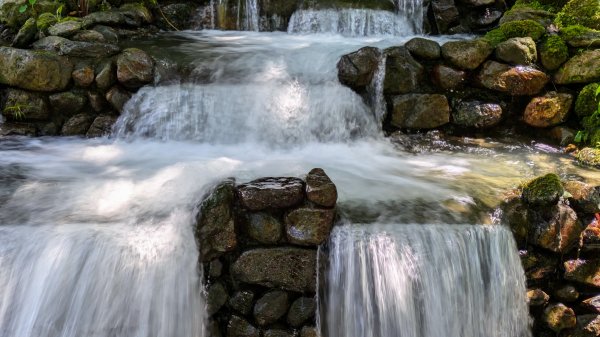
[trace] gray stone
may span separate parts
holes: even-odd
[[[296,248],[260,248],[244,252],[233,265],[232,270],[234,277],[242,282],[270,287],[276,287],[291,291],[304,292],[315,292],[316,286],[316,262],[317,254],[316,250]]]
[[[558,84],[587,83],[595,82],[600,80],[600,49],[591,50],[585,51],[573,57],[564,64],[561,67],[554,76],[554,80]]]
[[[449,32],[449,28],[456,25],[458,23],[460,14],[455,4],[454,0],[431,0],[431,7],[434,17],[435,23],[440,34],[444,34]]]
[[[530,96],[539,93],[544,87],[550,78],[543,72],[529,66],[518,66],[514,67],[493,61],[487,61],[483,66],[477,77],[477,81],[484,87],[493,90],[510,94],[514,96]]]
[[[445,90],[449,90],[451,91],[459,88],[463,86],[466,81],[467,77],[467,73],[465,71],[453,69],[453,68],[442,65],[435,65],[432,72],[433,82],[439,87]]]
[[[472,70],[477,68],[490,56],[493,51],[493,47],[488,43],[480,39],[475,40],[451,41],[442,45],[441,50],[444,58],[454,65],[462,69]]]
[[[410,53],[416,57],[425,59],[430,60],[434,60],[440,58],[441,54],[441,50],[440,45],[436,42],[428,39],[422,38],[417,37],[410,40],[405,44],[406,48],[410,51]]]
[[[117,117],[113,115],[100,115],[95,118],[92,124],[86,133],[86,137],[90,138],[95,137],[100,137],[109,135],[111,133],[113,125],[117,122]]]
[[[6,98],[2,114],[8,119],[13,121],[17,120],[32,121],[48,120],[49,116],[49,111],[45,95],[16,89],[6,89]]]
[[[402,46],[400,47],[394,47],[386,49],[385,52],[387,56],[385,66],[384,93],[389,94],[408,93],[413,92],[419,88],[422,79],[424,75],[424,67],[414,59],[406,47]]]
[[[429,129],[436,128],[450,122],[450,110],[447,99],[444,95],[434,94],[407,94],[393,97],[392,102],[392,112],[391,125],[398,128],[421,129]]]
[[[131,97],[130,93],[117,85],[113,87],[106,93],[105,97],[112,107],[120,113],[122,113],[124,106]]]
[[[213,259],[209,264],[209,277],[212,278],[217,278],[221,276],[222,275],[223,265],[219,259]]]
[[[116,44],[119,42],[119,37],[117,31],[113,28],[108,26],[100,25],[95,25],[92,30],[97,32],[101,34],[103,36],[107,43]]]
[[[63,126],[61,130],[61,134],[65,136],[77,136],[81,135],[81,136],[85,135],[93,122],[96,116],[86,113],[82,113],[73,116],[66,121]]]
[[[300,297],[294,301],[290,307],[287,317],[287,322],[293,327],[298,328],[302,326],[305,322],[314,317],[316,308],[316,302],[314,298],[304,297]]]
[[[492,24],[501,18],[503,14],[503,12],[499,10],[490,8],[486,8],[486,10],[475,19],[475,24],[478,26],[488,26]]]
[[[96,84],[99,89],[105,90],[109,88],[115,84],[117,80],[116,75],[116,67],[113,61],[109,59],[100,63],[96,68]]]
[[[334,209],[321,209],[302,207],[289,212],[285,217],[286,235],[289,242],[294,244],[306,246],[319,245],[326,241],[332,229],[335,213]]]
[[[101,58],[117,54],[121,49],[117,46],[112,44],[102,43],[96,43],[73,41],[57,36],[50,36],[39,40],[33,44],[33,48],[39,50],[53,51],[58,53],[60,55],[82,58]]]
[[[547,326],[551,329],[557,333],[565,329],[575,328],[576,324],[576,317],[574,311],[570,308],[561,303],[560,303],[550,305],[544,310],[543,319]]]
[[[357,91],[361,91],[362,90],[371,83],[374,74],[377,69],[381,53],[378,48],[370,47],[364,47],[355,52],[342,56],[337,65],[338,73],[338,78],[341,83]]]
[[[571,260],[564,262],[565,273],[564,276],[565,279],[594,287],[600,288],[600,259],[588,260],[577,259],[575,260]]]
[[[259,330],[257,329],[244,319],[237,316],[233,315],[228,323],[227,330],[227,337],[259,337]]]
[[[53,36],[67,37],[71,37],[82,29],[82,23],[78,20],[69,20],[67,21],[61,22],[51,26],[48,29],[48,33]]]
[[[0,47],[0,84],[3,84],[29,90],[38,91],[57,91],[64,90],[70,82],[73,66],[68,59],[51,52],[24,50],[4,47]]]
[[[181,30],[190,28],[191,23],[195,8],[191,4],[187,3],[173,3],[164,5],[159,4],[162,10],[163,15],[157,17],[156,23],[158,27],[164,30],[171,30],[173,29],[172,25]]]
[[[335,185],[327,175],[323,169],[319,168],[315,168],[309,172],[306,178],[306,193],[308,200],[320,206],[327,207],[334,207],[337,200],[337,189]]]
[[[145,24],[149,24],[153,23],[154,19],[152,13],[143,3],[136,2],[134,3],[126,3],[122,5],[118,10],[125,15],[135,19]]]
[[[152,82],[154,78],[154,62],[150,56],[142,50],[135,48],[129,48],[124,50],[117,58],[116,65],[117,63],[117,78],[120,83],[127,88],[136,89],[144,85]]]
[[[256,321],[260,326],[265,326],[274,323],[286,314],[289,305],[288,296],[285,291],[278,290],[274,290],[267,293],[258,299],[254,307],[253,314]]]
[[[88,98],[90,105],[94,111],[98,112],[102,112],[108,106],[108,102],[106,100],[105,95],[102,94],[97,92],[90,91],[89,93],[88,91]]]
[[[37,136],[38,132],[35,126],[29,123],[21,123],[5,122],[0,124],[0,136]]]
[[[36,20],[33,18],[29,18],[23,25],[19,30],[12,42],[12,46],[18,48],[25,48],[31,44],[35,39],[35,37],[38,31],[37,29]]]
[[[464,127],[475,128],[488,128],[496,125],[501,121],[502,115],[502,108],[499,104],[493,103],[485,103],[477,101],[462,101],[455,105],[455,108],[452,114],[452,119],[454,124]]]
[[[534,97],[526,107],[524,113],[524,122],[530,126],[543,128],[558,125],[565,121],[571,108],[573,100],[573,96],[566,93],[549,92],[542,97]]]
[[[209,316],[211,316],[218,312],[227,302],[228,298],[228,294],[226,289],[221,283],[217,282],[209,286],[207,292],[207,312]]]
[[[86,96],[81,93],[69,91],[50,95],[49,98],[50,105],[55,114],[65,116],[71,116],[81,111],[84,107],[87,102]]]
[[[511,38],[497,45],[495,52],[496,58],[507,63],[528,65],[537,62],[537,50],[535,41],[530,37],[514,37],[516,38]]]
[[[578,291],[574,286],[570,285],[565,285],[555,290],[554,295],[556,299],[562,302],[572,302],[576,301],[579,297],[579,293]]]
[[[558,253],[565,253],[571,250],[577,243],[583,228],[575,212],[568,206],[561,203],[548,209],[537,210],[530,212],[531,222],[533,227],[529,232],[529,243],[552,251]]]
[[[101,11],[92,13],[83,18],[82,27],[86,29],[93,26],[97,25],[118,26],[123,26],[138,27],[141,25],[141,21],[139,17],[131,17],[131,16],[116,10],[111,10],[109,11]]]
[[[252,309],[254,294],[252,291],[244,290],[243,291],[239,291],[232,295],[229,300],[229,306],[234,310],[246,316],[249,315]]]
[[[257,211],[271,208],[272,209],[287,208],[301,203],[304,198],[304,183],[301,179],[295,178],[279,177],[281,178],[264,178],[252,181],[238,186],[237,191],[240,202],[243,207],[252,211]]]
[[[267,213],[260,212],[258,213],[252,213],[248,215],[246,231],[249,237],[260,243],[267,244],[276,244],[283,237],[283,226],[279,220]]]
[[[71,39],[75,41],[87,42],[96,43],[106,43],[108,42],[106,38],[100,32],[93,30],[84,30],[76,33]],[[115,42],[109,42],[111,43],[115,43],[118,41],[113,41]]]

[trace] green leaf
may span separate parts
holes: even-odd
[[[27,9],[28,5],[27,7],[27,4],[23,5],[18,8],[19,13],[24,13]]]
[[[583,133],[582,131],[578,131],[574,138],[574,142],[579,143],[581,142],[583,137]]]
[[[28,0],[29,4],[33,7],[33,4],[34,6],[37,0]]]

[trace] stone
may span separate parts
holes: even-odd
[[[49,35],[56,36],[65,37],[67,38],[72,36],[78,32],[82,29],[82,23],[78,20],[68,20],[61,22],[57,23],[49,27],[48,30]]]
[[[564,183],[564,188],[570,195],[568,199],[571,206],[580,212],[589,213],[600,213],[600,186],[594,186],[578,181],[571,180]]]
[[[487,42],[478,38],[477,40],[451,41],[442,45],[441,50],[443,58],[447,60],[455,66],[462,69],[473,70],[479,67],[493,52],[493,47]]]
[[[117,44],[119,41],[119,37],[117,31],[113,28],[108,26],[100,25],[95,25],[92,30],[97,32],[99,33],[103,36],[107,43],[113,44]]]
[[[234,263],[232,268],[232,272],[235,278],[242,282],[270,287],[275,287],[287,290],[301,292],[315,292],[316,286],[316,269],[317,251],[308,249],[280,247],[281,248],[259,248],[244,252]]]
[[[540,289],[533,289],[527,291],[527,298],[529,306],[537,307],[542,306],[544,306],[548,303],[550,296]]]
[[[518,21],[531,20],[535,21],[545,27],[549,26],[553,23],[555,15],[547,11],[524,7],[522,8],[514,8],[504,13],[502,17],[499,22],[500,25],[510,22]]]
[[[264,326],[269,325],[277,321],[286,314],[289,306],[288,295],[285,291],[277,290],[273,290],[268,292],[258,299],[254,306],[253,313],[255,319],[259,326]]]
[[[247,216],[246,232],[249,237],[258,242],[264,244],[275,244],[280,241],[283,235],[283,226],[278,219],[267,213],[260,212],[258,213],[252,213]]]
[[[518,198],[512,198],[501,205],[502,215],[502,223],[506,223],[508,224],[515,239],[519,245],[525,245],[526,241],[527,241],[530,227],[529,222],[528,207]]]
[[[29,18],[18,31],[14,39],[13,38],[12,46],[18,48],[25,48],[30,45],[34,40],[35,42],[35,37],[38,31],[36,21],[34,18]]]
[[[596,313],[600,313],[600,294],[596,296],[592,297],[582,301],[581,304],[586,309]]]
[[[218,322],[214,320],[210,320],[207,322],[207,326],[206,330],[207,332],[206,336],[209,337],[220,337],[224,336],[221,333],[221,329]]]
[[[527,204],[535,206],[546,206],[555,205],[564,192],[564,188],[559,177],[555,174],[551,173],[540,177],[538,177],[527,183],[523,189],[522,196],[523,199]]]
[[[548,209],[533,210],[529,214],[532,227],[529,231],[529,243],[550,250],[557,253],[565,253],[571,250],[577,243],[583,228],[574,210],[565,204],[559,204]]]
[[[477,101],[460,101],[455,107],[452,113],[453,124],[470,128],[488,128],[496,125],[502,120],[502,108],[499,104],[493,103],[485,103]]]
[[[50,105],[55,114],[65,116],[71,116],[75,114],[80,112],[85,106],[87,102],[87,98],[84,94],[76,92],[70,91],[62,92],[55,94],[50,95],[49,98]]]
[[[495,0],[461,0],[466,4],[475,7],[483,6],[492,5],[495,3]]]
[[[114,10],[108,11],[101,11],[92,13],[84,17],[82,23],[82,27],[86,29],[90,27],[98,25],[117,26],[123,26],[138,27],[141,25],[141,21],[139,17],[133,17],[124,13]]]
[[[305,322],[314,317],[316,308],[316,302],[314,298],[308,297],[300,297],[294,301],[290,307],[287,317],[287,321],[292,327],[297,328],[301,327]]]
[[[315,168],[309,172],[306,178],[306,191],[307,199],[317,205],[330,208],[335,206],[337,199],[337,188],[322,168]]]
[[[20,8],[25,2],[17,0],[4,0],[0,2],[0,23],[4,24],[8,27],[17,28],[23,25],[29,17],[34,16],[29,8],[25,11],[21,13]],[[51,0],[39,0],[35,2],[35,7],[36,13],[46,13],[44,12],[55,13],[60,4],[58,2]]]
[[[467,79],[467,73],[464,71],[455,69],[444,65],[438,64],[433,67],[432,74],[432,78],[435,85],[445,90],[449,90],[451,91],[462,87],[465,83]]]
[[[569,55],[568,48],[564,41],[557,35],[549,35],[541,44],[539,50],[540,61],[544,67],[549,70],[553,70],[557,69],[568,59]]]
[[[600,336],[600,315],[594,315],[583,315],[577,316],[577,326],[569,337],[596,337]]]
[[[100,63],[96,68],[96,79],[95,77],[97,87],[102,90],[106,90],[115,84],[117,80],[116,73],[116,66],[112,60],[107,60]]]
[[[73,116],[66,121],[62,127],[61,134],[65,136],[81,136],[85,135],[93,122],[96,116],[86,113],[81,113]]]
[[[74,41],[77,41],[95,43],[109,43],[106,38],[100,32],[93,30],[83,30],[78,32],[73,36],[70,38]],[[113,42],[111,41],[110,43],[115,43],[119,40]]]
[[[600,80],[600,49],[584,51],[568,60],[558,71],[554,76],[554,80],[558,84],[587,83],[595,82]]]
[[[227,252],[233,251],[237,246],[237,240],[233,212],[233,205],[235,198],[234,180],[225,180],[217,185],[214,189],[201,203],[194,230],[196,239],[200,250],[200,258],[202,262],[207,262],[222,255]]]
[[[373,76],[377,69],[381,56],[381,52],[376,47],[363,47],[357,51],[343,56],[341,58],[337,64],[338,74],[338,78],[340,82],[356,91],[362,91],[372,82]]]
[[[116,65],[117,63],[117,78],[120,83],[127,88],[132,89],[136,89],[144,85],[152,82],[154,78],[154,62],[150,56],[145,52],[136,48],[129,48],[124,50],[117,58]]]
[[[246,209],[253,211],[258,211],[266,209],[274,209],[287,208],[301,203],[304,198],[304,183],[301,179],[295,178],[279,177],[281,178],[264,178],[252,181],[238,186],[237,191],[240,203]]]
[[[9,120],[16,121],[14,120],[34,121],[47,120],[49,117],[49,111],[45,95],[16,89],[6,89],[6,98],[2,114],[5,117]]]
[[[420,129],[430,129],[439,127],[450,122],[450,108],[447,100],[444,95],[434,94],[408,94],[392,97],[392,115],[390,124],[395,127],[399,128]]]
[[[565,121],[571,108],[573,100],[573,96],[566,93],[559,93],[552,91],[540,97],[534,97],[525,108],[524,115],[524,122],[531,126],[541,128],[553,126],[560,124]]]
[[[562,146],[567,146],[574,143],[574,139],[576,135],[576,131],[568,127],[563,125],[559,125],[551,128],[547,130],[546,136]]]
[[[478,26],[488,26],[494,23],[500,19],[504,13],[500,10],[499,10],[491,8],[486,8],[475,20],[475,24]]]
[[[246,290],[241,291],[237,291],[234,295],[230,297],[228,304],[232,309],[240,313],[245,316],[249,315],[252,309],[254,294],[252,291]]]
[[[5,47],[0,47],[0,84],[16,87],[28,90],[49,92],[64,90],[70,82],[73,66],[68,59],[51,52],[24,50]]]
[[[575,260],[571,260],[564,262],[564,266],[565,270],[564,279],[577,282],[587,285],[600,288],[600,259],[588,260],[577,259]]]
[[[552,330],[557,333],[565,329],[575,328],[576,324],[576,317],[574,311],[570,308],[561,303],[549,305],[544,311],[543,318],[544,323]]]
[[[600,168],[600,149],[588,147],[586,147],[580,150],[579,150],[576,156],[577,162],[585,166]]]
[[[172,24],[178,29],[182,30],[191,28],[190,25],[191,20],[194,14],[194,7],[188,3],[174,3],[165,5],[158,4],[162,10],[163,15],[157,17],[157,21],[156,23],[158,27],[164,30],[169,30],[173,29]]]
[[[581,235],[581,245],[583,250],[586,251],[596,250],[600,249],[600,221],[596,220],[588,225],[584,230]]]
[[[222,275],[223,265],[219,259],[215,259],[209,262],[209,277],[212,278],[217,278],[221,276]]]
[[[574,286],[570,285],[565,285],[555,290],[554,294],[555,298],[562,302],[572,302],[576,301],[579,297],[579,293],[578,291]]]
[[[387,56],[385,64],[384,94],[389,94],[408,93],[413,92],[419,88],[421,80],[424,75],[424,67],[414,59],[406,47],[402,46],[400,47],[394,47],[386,49],[385,52]]]
[[[285,330],[277,329],[269,329],[264,332],[263,337],[294,337],[295,335]]]
[[[134,3],[126,3],[122,5],[118,10],[126,16],[134,18],[144,24],[149,24],[153,23],[154,19],[151,11],[142,3]]]
[[[227,302],[228,298],[228,293],[224,286],[219,282],[209,285],[207,292],[207,315],[211,316],[218,312]]]
[[[410,52],[413,56],[424,59],[428,60],[432,60],[439,59],[441,55],[441,50],[440,46],[437,42],[427,39],[418,37],[410,40],[404,45]]]
[[[300,333],[300,337],[318,337],[320,336],[316,327],[309,326],[305,326],[301,329]]]
[[[326,241],[332,229],[335,216],[335,211],[331,209],[320,209],[304,207],[293,210],[285,215],[286,234],[288,241],[291,243],[304,246],[319,245]]]
[[[597,108],[600,103],[600,97],[596,99],[596,92],[600,86],[600,83],[590,83],[592,84],[585,85],[580,91],[577,97],[574,110],[579,120],[592,115],[597,111]]]
[[[97,92],[89,91],[88,94],[88,98],[90,105],[94,111],[98,112],[102,112],[108,104],[106,100],[105,95]]]
[[[122,113],[124,106],[131,97],[130,93],[117,85],[108,90],[105,96],[107,102],[108,101],[112,107],[120,113]]]
[[[76,86],[83,87],[87,87],[91,85],[94,81],[95,76],[94,75],[94,70],[89,66],[85,66],[80,68],[76,69],[72,72],[72,77]]]
[[[113,125],[117,122],[117,117],[113,115],[100,115],[96,117],[88,130],[85,136],[89,138],[96,137],[100,137],[109,135],[111,133]]]
[[[556,257],[552,256],[549,254],[541,254],[534,251],[520,251],[520,256],[523,267],[525,270],[526,277],[529,282],[541,283],[546,282],[550,279],[556,277],[559,262]]]
[[[493,61],[486,61],[477,76],[477,81],[485,88],[509,94],[513,96],[530,96],[539,93],[544,87],[550,78],[543,72],[528,66],[518,66],[514,67]]]
[[[514,37],[516,38],[511,38],[497,45],[495,52],[495,56],[500,60],[509,63],[527,65],[535,63],[537,60],[537,50],[535,41],[530,37]]]
[[[444,34],[448,32],[450,27],[454,26],[458,23],[459,19],[459,12],[455,4],[454,0],[431,0],[431,9],[434,16],[435,23],[439,34]]]
[[[600,31],[590,30],[585,31],[580,33],[581,34],[576,34],[565,36],[566,43],[570,46],[576,48],[596,48],[600,47]]]
[[[232,315],[228,323],[227,328],[227,337],[259,337],[259,330],[252,326],[249,322],[242,318],[234,315]]]
[[[28,136],[32,137],[37,136],[38,132],[37,128],[33,125],[29,123],[19,123],[5,122],[0,124],[0,136]]]
[[[58,55],[81,58],[101,58],[117,54],[121,49],[117,46],[112,44],[102,43],[95,43],[75,41],[68,40],[68,39],[56,36],[49,36],[35,42],[32,49],[51,51],[58,53]]]

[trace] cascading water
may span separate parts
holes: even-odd
[[[530,335],[528,328],[528,309],[525,297],[525,278],[515,244],[510,231],[500,225],[491,227],[456,225],[435,226],[429,225],[345,225],[334,229],[329,245],[329,263],[325,278],[325,289],[321,290],[322,333],[326,336],[362,337],[366,336],[387,337],[399,336],[406,337],[477,337],[481,336],[500,337],[524,337]]]

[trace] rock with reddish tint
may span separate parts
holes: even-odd
[[[200,250],[200,257],[203,262],[207,262],[226,253],[235,249],[237,244],[237,239],[235,231],[234,217],[232,207],[234,199],[234,182],[231,180],[226,180],[215,187],[215,189],[202,201],[194,230],[196,239]]]
[[[460,101],[455,104],[452,116],[453,124],[470,128],[488,128],[498,124],[502,118],[502,108],[499,104],[493,103],[487,103],[476,101]]]
[[[459,88],[463,86],[467,79],[467,75],[465,71],[459,70],[443,65],[435,65],[432,71],[433,82],[442,89],[447,90],[454,90]]]
[[[293,210],[285,216],[286,235],[289,242],[295,244],[307,246],[316,245],[320,245],[328,238],[332,228],[336,212],[332,209],[320,209],[304,207]]]
[[[229,321],[227,327],[227,337],[259,337],[260,335],[259,330],[252,325],[246,320],[238,316],[233,315]]]
[[[532,210],[529,214],[532,227],[529,231],[529,242],[534,245],[559,253],[566,253],[575,246],[583,229],[574,210],[568,206],[561,203],[548,209]]]
[[[488,89],[510,94],[514,96],[528,96],[537,94],[542,90],[549,80],[549,77],[543,72],[529,66],[511,66],[493,61],[487,61],[482,68],[477,76],[477,81],[484,87]]]
[[[412,57],[410,53],[406,47],[401,46],[399,47],[393,47],[385,50],[386,57],[384,87],[384,94],[391,94],[410,93],[419,89],[422,80],[424,75],[424,67]]]
[[[96,68],[96,74],[95,78],[97,87],[100,89],[104,90],[109,88],[115,84],[117,80],[116,75],[115,63],[111,60],[107,60],[100,63]]]
[[[106,136],[110,134],[113,126],[117,120],[117,117],[113,115],[100,115],[96,117],[88,130],[85,136],[90,138],[94,137],[99,137]]]
[[[392,97],[392,108],[391,125],[398,128],[419,129],[428,129],[437,128],[450,122],[450,108],[447,99],[444,95],[434,94],[409,94]]]
[[[109,90],[105,95],[106,101],[108,101],[113,108],[120,113],[122,113],[124,106],[131,97],[131,93],[127,91],[120,86],[116,85]]]
[[[547,304],[549,300],[549,295],[542,290],[540,289],[533,289],[527,291],[527,299],[529,306],[533,306],[535,307],[539,306],[543,306]]]
[[[289,304],[288,296],[287,292],[279,290],[273,290],[268,292],[258,299],[254,307],[253,313],[256,321],[260,326],[265,326],[274,323],[286,314]]]
[[[554,297],[558,300],[562,302],[572,302],[576,301],[579,297],[579,292],[574,286],[570,285],[564,285],[555,290],[554,295]]]
[[[591,311],[600,314],[600,294],[596,296],[592,297],[582,301],[581,304],[582,306]]]
[[[96,116],[86,113],[80,113],[82,114],[77,114],[67,120],[64,124],[62,128],[61,133],[66,136],[70,136],[85,135],[93,122]]]
[[[543,319],[547,326],[552,330],[557,333],[565,329],[575,328],[577,322],[576,317],[574,311],[570,308],[561,303],[560,303],[550,305],[544,310]]]
[[[568,280],[595,287],[600,287],[600,259],[587,260],[577,259],[575,260],[571,260],[564,262],[564,267],[565,271],[564,278]]]
[[[594,221],[585,228],[581,235],[581,245],[583,250],[586,251],[596,250],[600,250],[600,222]]]
[[[117,78],[120,83],[127,88],[132,89],[136,89],[144,85],[152,82],[154,78],[154,60],[145,52],[136,48],[128,48],[121,53],[117,58]]]
[[[72,73],[72,77],[76,86],[82,87],[86,87],[90,86],[93,82],[95,77],[94,75],[94,71],[90,66],[86,66],[74,70]]]
[[[308,200],[320,206],[327,207],[334,207],[337,200],[337,189],[335,185],[324,171],[323,169],[315,168],[309,172],[306,178],[306,193]]]
[[[472,70],[477,68],[490,56],[494,49],[490,44],[485,41],[478,39],[480,40],[467,40],[447,42],[441,46],[442,56],[452,64],[460,69]]]
[[[301,179],[284,177],[277,178],[264,178],[252,181],[248,183],[242,184],[237,187],[237,191],[240,202],[243,207],[252,211],[257,211],[267,209],[277,209],[290,207],[299,204],[304,199],[304,183]]]
[[[600,212],[600,186],[594,186],[578,181],[568,181],[564,183],[565,190],[570,194],[569,199],[570,204],[577,210],[586,213],[596,213]]]
[[[521,251],[520,254],[521,262],[525,271],[527,280],[534,283],[540,283],[556,276],[558,269],[559,261],[555,257],[530,251]]]
[[[583,315],[577,316],[577,325],[573,332],[569,334],[569,337],[596,337],[600,336],[600,315],[594,314],[589,315]]]
[[[364,47],[355,52],[342,56],[337,65],[338,73],[338,78],[341,83],[357,91],[362,91],[370,84],[377,69],[381,53],[378,48],[370,47]]]
[[[565,121],[570,110],[573,100],[573,96],[569,94],[565,93],[550,92],[545,95],[540,97],[534,97],[527,106],[524,113],[524,122],[531,126],[543,128],[558,125]]]

